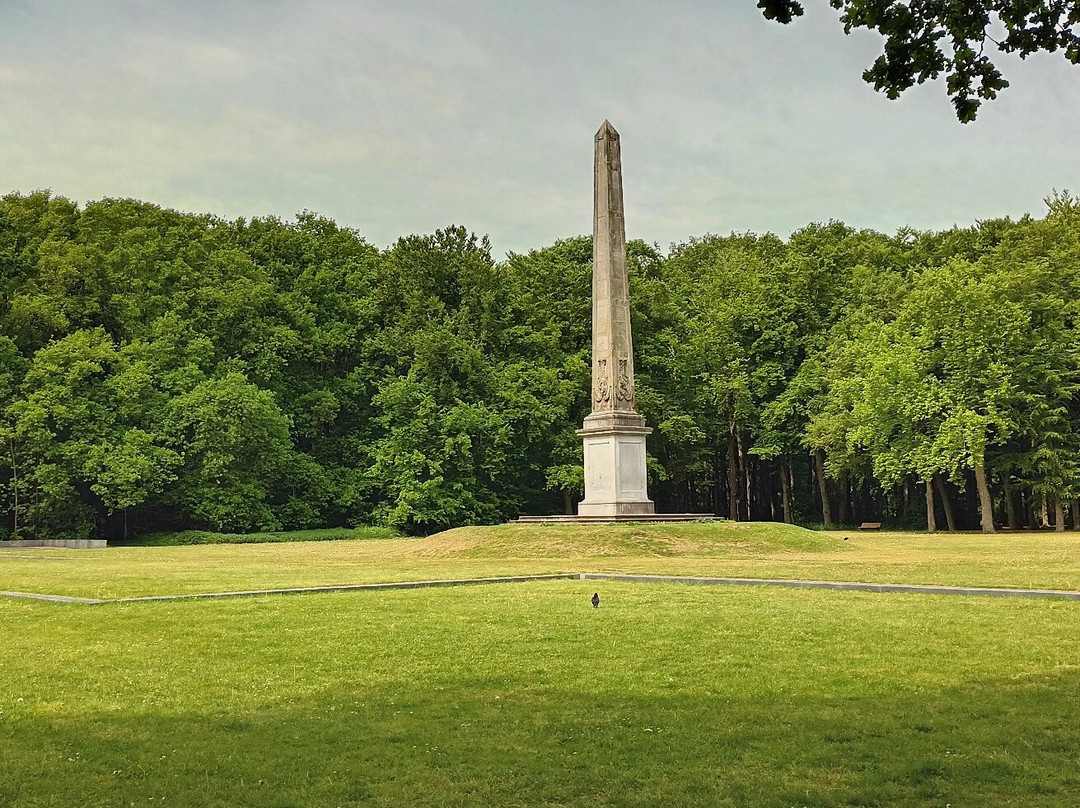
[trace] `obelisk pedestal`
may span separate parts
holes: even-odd
[[[650,515],[655,513],[654,503],[647,496],[646,436],[653,431],[644,424],[644,420],[638,415],[638,421],[591,421],[588,417],[577,434],[583,438],[585,481],[585,499],[578,505],[578,514],[582,516],[611,516]]]
[[[634,366],[630,319],[620,147],[619,134],[606,120],[595,136],[594,193],[594,232],[592,332],[592,411],[577,434],[584,440],[585,499],[579,504],[578,515],[588,517],[644,515],[655,513],[654,504],[647,496],[646,436],[652,432],[635,408]]]

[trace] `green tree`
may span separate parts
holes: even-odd
[[[500,272],[508,285],[509,323],[504,335],[517,358],[516,371],[532,392],[527,400],[541,418],[537,425],[548,425],[534,432],[527,461],[531,474],[540,477],[542,487],[561,498],[561,509],[569,514],[585,490],[581,440],[575,433],[590,410],[590,391],[592,238],[578,236],[526,254],[511,254]],[[552,500],[534,497],[529,505],[538,514],[559,507]]]
[[[177,484],[169,491],[167,499],[183,508],[200,526],[226,531],[273,530],[281,526],[268,502],[272,488],[284,476],[293,456],[289,420],[278,406],[272,393],[258,388],[239,373],[231,372],[220,378],[207,379],[188,392],[170,399],[166,411],[166,423],[171,447],[183,456],[183,465],[177,472]]]
[[[846,33],[858,27],[877,31],[885,37],[883,54],[863,73],[863,79],[893,100],[912,86],[945,75],[948,94],[952,97],[958,119],[964,123],[974,120],[983,100],[992,100],[1009,84],[986,51],[990,45],[1002,53],[1013,53],[1023,58],[1038,51],[1060,52],[1073,64],[1080,62],[1080,4],[1072,0],[1045,2],[1034,0],[975,0],[970,2],[882,0],[829,0],[829,4],[840,12]],[[786,24],[805,12],[798,0],[758,0],[765,17]],[[995,25],[1004,31],[1004,36],[994,34]]]
[[[9,405],[8,413],[13,429],[14,444],[21,449],[20,487],[26,504],[24,522],[27,529],[35,536],[85,538],[96,530],[95,518],[101,511],[91,494],[86,467],[87,459],[95,448],[114,439],[117,428],[116,410],[107,381],[116,370],[119,356],[110,338],[101,329],[78,331],[41,349],[35,354],[22,383],[22,394]]]
[[[564,428],[567,407],[574,396],[573,385],[564,378],[561,365],[535,361],[538,349],[550,344],[555,332],[536,335],[514,325],[512,316],[517,307],[512,275],[501,271],[491,259],[488,242],[454,226],[425,237],[401,238],[381,262],[377,296],[383,321],[364,349],[367,359],[382,370],[373,401],[380,433],[369,446],[372,489],[378,517],[409,530],[426,531],[466,522],[492,522],[520,512],[544,493],[550,457],[550,430]]]

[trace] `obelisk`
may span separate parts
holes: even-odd
[[[592,332],[592,409],[577,434],[582,437],[584,446],[585,498],[578,506],[580,516],[624,516],[654,514],[654,505],[647,495],[646,449],[645,437],[652,432],[635,408],[634,368],[629,304],[620,142],[619,135],[606,119],[595,136],[594,188],[594,229]]]

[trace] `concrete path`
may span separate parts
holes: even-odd
[[[660,583],[677,583],[707,585],[767,586],[873,592],[1002,597],[1057,598],[1080,600],[1080,591],[949,586],[801,580],[734,578],[720,578],[619,574],[583,573],[579,577],[584,580],[613,580],[629,582]]]
[[[704,585],[771,586],[807,589],[970,596],[1044,598],[1080,600],[1080,591],[1035,589],[971,587],[832,581],[644,575],[600,573],[567,573],[561,574],[509,576],[488,578],[435,580],[288,588],[99,599],[35,593],[0,591],[0,596],[86,605],[167,601],[355,591],[398,590],[469,585],[517,583],[550,580],[608,580],[626,582]]]
[[[277,595],[307,594],[353,591],[398,590],[469,585],[517,583],[547,580],[570,580],[579,579],[579,573],[509,576],[488,578],[415,581],[271,589],[131,597],[104,599],[83,598],[46,594],[6,591],[0,591],[0,596],[89,605],[207,599]]]
[[[31,548],[91,549],[104,549],[108,545],[105,539],[79,539],[77,540],[7,540],[0,542],[0,550]]]
[[[101,599],[85,598],[57,595],[11,591],[0,591],[0,597],[4,597],[28,599],[66,603],[70,603],[86,605],[97,605],[109,602]]]
[[[393,590],[504,583],[518,583],[541,580],[565,580],[578,578],[576,574],[538,575],[511,576],[476,579],[459,579],[324,586],[211,593],[133,597],[113,599],[107,602],[118,603],[147,602],[214,598],[245,597],[267,595],[324,593],[350,591]]]

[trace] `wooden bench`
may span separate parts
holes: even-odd
[[[860,524],[859,529],[862,531],[873,531],[880,530],[883,524],[879,522],[864,522]]]

